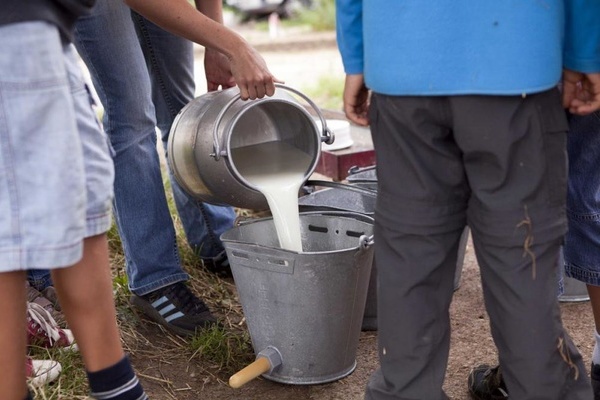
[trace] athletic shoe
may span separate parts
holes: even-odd
[[[28,345],[37,346],[47,348],[64,348],[72,350],[77,350],[71,330],[60,328],[50,313],[43,307],[37,303],[31,302],[27,302],[27,329]]]
[[[225,278],[233,277],[232,276],[231,268],[225,251],[223,251],[216,256],[211,258],[201,258],[202,263],[205,268],[210,272],[220,277]]]
[[[54,381],[58,378],[62,370],[61,364],[56,361],[48,360],[34,360],[27,356],[26,361],[26,375],[28,384],[35,387],[39,387]]]
[[[592,363],[591,368],[591,380],[594,396],[594,400],[600,400],[600,365]]]
[[[162,325],[171,331],[182,336],[190,336],[195,334],[201,330],[216,324],[216,319],[212,314],[204,302],[194,295],[184,282],[178,282],[142,296],[136,295],[131,295],[130,302],[139,309],[152,320]]]
[[[54,287],[53,286],[49,286],[44,289],[41,292],[45,298],[49,300],[57,311],[61,311],[61,309],[60,305],[58,301],[58,296]]]
[[[483,364],[472,369],[468,377],[468,389],[471,396],[474,400],[503,400],[508,399],[508,392],[502,377],[500,366],[493,367]]]
[[[39,304],[41,306],[49,312],[60,327],[66,327],[66,322],[63,314],[59,311],[57,298],[55,291],[53,287],[48,287],[42,292],[31,286],[29,282],[26,282],[27,294],[27,300],[30,302]]]

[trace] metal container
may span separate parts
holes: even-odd
[[[313,102],[301,93],[291,88],[277,84],[275,94],[271,97],[244,101],[240,99],[238,87],[208,93],[193,100],[181,110],[173,122],[167,147],[169,166],[177,182],[192,197],[209,203],[230,205],[245,208],[259,210],[268,209],[266,198],[240,175],[236,167],[236,161],[232,154],[232,149],[281,141],[293,146],[309,155],[312,161],[306,168],[305,178],[309,177],[317,166],[321,149],[321,142],[332,143],[333,138],[320,111]],[[296,97],[303,99],[311,106],[320,119],[323,129],[319,131],[313,117],[308,112],[298,101]]]
[[[576,279],[570,277],[564,276],[563,281],[563,293],[559,297],[559,302],[581,302],[590,300],[590,298],[587,289],[587,285],[583,282]]]
[[[356,166],[350,168],[348,172],[347,180],[351,183],[370,183],[377,182],[376,168],[375,164],[371,166],[361,168]]]
[[[305,183],[310,186],[329,186],[329,188],[312,192],[299,198],[299,211],[348,211],[360,213],[374,217],[377,181],[374,167],[368,167],[354,173],[350,170],[348,180],[351,184],[346,184],[337,182],[319,181],[310,180]],[[374,260],[371,273],[368,292],[362,326],[362,330],[366,331],[377,330],[377,272],[376,263]],[[465,227],[461,237],[458,251],[456,269],[454,279],[454,289],[457,290],[460,286],[463,266],[469,235],[469,228]]]
[[[350,374],[356,367],[355,360],[373,255],[372,219],[362,214],[344,213],[310,212],[300,214],[301,230],[304,252],[298,253],[279,248],[275,227],[271,218],[252,221],[233,228],[221,235],[230,263],[257,359],[258,373],[252,373],[277,382],[299,385],[318,384],[340,379]],[[237,387],[246,382],[248,378],[238,378],[245,373],[245,369],[230,378],[230,385]]]

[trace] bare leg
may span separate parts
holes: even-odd
[[[93,372],[112,366],[122,359],[124,354],[116,321],[116,314],[112,290],[108,249],[106,235],[99,235],[84,239],[84,251],[82,260],[72,267],[53,270],[52,276],[63,312],[79,346],[85,366],[88,371]]]
[[[595,324],[596,332],[600,333],[600,286],[587,285],[587,288],[593,313]]]
[[[27,394],[25,375],[26,337],[26,303],[25,282],[26,276],[24,271],[14,271],[0,274],[0,314],[2,318],[0,325],[0,364],[3,369],[0,381],[0,399],[24,399]]]

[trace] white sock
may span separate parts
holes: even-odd
[[[595,330],[594,334],[595,338],[595,344],[592,356],[592,363],[598,365],[600,365],[600,335]]]

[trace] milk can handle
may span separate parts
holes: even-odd
[[[334,137],[330,129],[327,127],[325,118],[315,103],[302,93],[290,87],[275,82],[275,87],[283,89],[294,93],[304,99],[314,110],[318,115],[322,125],[322,134],[321,141],[327,144],[333,143]],[[226,156],[226,152],[221,150],[218,140],[218,130],[221,121],[224,115],[233,104],[242,97],[239,93],[238,93],[222,108],[217,117],[215,125],[213,129],[213,152],[211,155],[217,162],[221,156]]]

